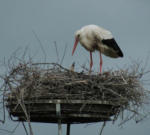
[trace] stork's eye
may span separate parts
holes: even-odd
[[[80,38],[80,34],[78,34],[77,36],[78,40]]]

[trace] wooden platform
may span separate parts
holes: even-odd
[[[72,124],[97,122],[104,121],[109,121],[111,120],[111,116],[115,115],[117,113],[120,106],[116,103],[114,102],[94,100],[72,100],[46,99],[33,99],[21,101],[21,106],[13,97],[8,99],[7,103],[7,107],[10,115],[13,116],[13,119],[19,121],[26,121],[25,111],[23,111],[23,109],[22,105],[25,106],[27,113],[30,117],[30,122],[35,122],[54,123],[58,123],[58,120],[61,120],[61,123],[67,124],[68,123]]]

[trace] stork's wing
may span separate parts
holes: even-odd
[[[109,48],[111,48],[119,55],[117,56],[123,57],[123,54],[121,50],[116,42],[114,38],[110,38],[112,39],[103,39],[101,42]]]

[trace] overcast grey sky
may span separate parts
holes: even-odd
[[[77,64],[76,70],[81,70],[79,65],[86,64],[88,65],[89,53],[84,49],[80,46],[78,46],[74,56],[72,58],[71,53],[72,49],[74,40],[74,32],[81,27],[88,24],[96,24],[110,30],[113,34],[124,54],[124,58],[115,59],[111,59],[107,57],[103,56],[104,63],[103,64],[103,70],[112,69],[122,68],[132,62],[130,59],[138,59],[142,60],[146,58],[150,52],[150,0],[78,0],[62,0],[64,1],[56,0],[0,0],[0,60],[3,60],[4,57],[8,59],[11,55],[17,48],[21,47],[23,48],[27,46],[30,48],[30,54],[36,59],[42,61],[44,57],[39,45],[39,43],[35,37],[32,31],[34,30],[38,36],[41,41],[47,56],[47,61],[51,62],[55,62],[57,61],[54,45],[54,41],[58,42],[57,43],[60,57],[62,56],[64,47],[67,43],[68,46],[63,66],[68,67],[74,60]],[[115,134],[118,135],[149,135],[150,131],[150,119],[148,119],[139,124],[135,124],[133,121],[128,123],[121,129],[117,127],[117,124],[113,125],[109,123],[104,130],[103,135]],[[83,127],[86,125],[73,125],[71,131],[71,135],[79,135],[83,134],[90,135],[97,135],[100,124],[101,123],[91,125],[86,128]],[[33,130],[36,135],[57,135],[57,126],[50,124],[33,124]],[[99,70],[99,56],[96,52],[94,55],[94,70],[97,71]],[[7,127],[12,130],[15,123],[8,121],[3,128]],[[16,135],[25,134],[21,125],[14,134]],[[0,131],[0,134],[5,134]],[[63,135],[66,133],[63,131]]]

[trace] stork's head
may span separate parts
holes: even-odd
[[[77,46],[77,45],[80,40],[80,31],[78,30],[75,34],[75,42],[73,47],[72,54],[73,55]]]

